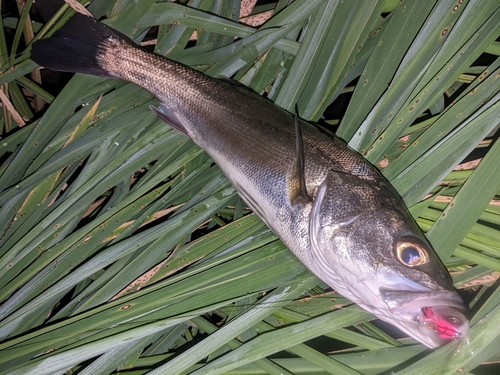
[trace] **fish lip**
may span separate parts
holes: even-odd
[[[422,307],[447,307],[455,309],[464,315],[468,314],[468,308],[464,303],[461,297],[455,291],[437,291],[429,290],[427,291],[397,290],[381,288],[379,290],[381,296],[393,314],[410,315],[414,316],[419,314]]]
[[[444,290],[440,291],[431,290],[425,291],[417,290],[395,290],[380,288],[380,294],[389,309],[384,315],[379,317],[390,322],[411,336],[416,338],[430,348],[436,348],[445,344],[451,340],[464,338],[467,335],[469,327],[469,321],[467,317],[468,308],[456,292]],[[447,321],[452,323],[448,326],[452,330],[442,329],[443,321],[446,327]],[[458,319],[454,323],[452,319]]]

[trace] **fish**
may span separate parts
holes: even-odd
[[[266,223],[305,266],[316,276],[342,295],[382,320],[395,326],[419,342],[431,348],[436,348],[453,340],[465,338],[468,332],[467,306],[454,288],[450,274],[412,217],[398,193],[376,168],[339,138],[285,110],[243,85],[229,80],[212,78],[187,66],[146,50],[126,36],[92,17],[77,13],[51,37],[37,41],[32,46],[31,59],[41,66],[53,70],[81,73],[124,80],[137,84],[158,98],[159,106],[151,108],[161,120],[190,138],[210,155],[252,211]]]

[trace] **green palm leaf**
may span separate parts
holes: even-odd
[[[238,22],[242,1],[236,0],[146,1],[93,1],[87,8],[97,17],[159,52],[214,76],[235,78],[292,112],[297,107],[302,117],[341,125],[332,129],[379,167],[398,190],[451,272],[455,283],[471,301],[472,318],[469,338],[432,351],[377,324],[373,317],[326,287],[303,267],[264,224],[249,212],[216,165],[195,144],[156,119],[148,107],[158,101],[135,85],[76,74],[54,98],[47,83],[30,74],[38,68],[29,58],[31,28],[37,30],[36,38],[51,34],[73,14],[67,5],[43,26],[29,22],[29,0],[16,16],[3,14],[0,39],[2,95],[0,181],[0,351],[0,373],[159,374],[366,374],[393,372],[409,374],[485,373],[497,359],[500,342],[500,291],[497,279],[500,268],[500,145],[498,141],[500,78],[500,7],[497,2],[476,0],[374,1],[299,0],[258,3],[253,13],[273,11],[272,17],[256,29]],[[456,166],[468,157],[476,162],[457,171]],[[329,116],[332,101],[341,114]]]

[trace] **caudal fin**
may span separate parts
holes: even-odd
[[[108,70],[104,68],[98,57],[107,52],[105,50],[105,43],[111,39],[123,41],[132,44],[136,44],[124,35],[106,25],[91,17],[76,13],[69,21],[50,38],[40,40],[34,43],[31,52],[31,58],[38,64],[51,70],[81,73],[107,77],[115,76]]]

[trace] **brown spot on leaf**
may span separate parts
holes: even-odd
[[[404,142],[408,142],[410,137],[411,136],[407,135],[405,136],[404,136],[400,138],[399,137],[399,141]]]
[[[389,164],[389,160],[386,158],[384,159],[383,159],[380,161],[379,161],[378,165],[382,168],[388,167],[386,166]]]

